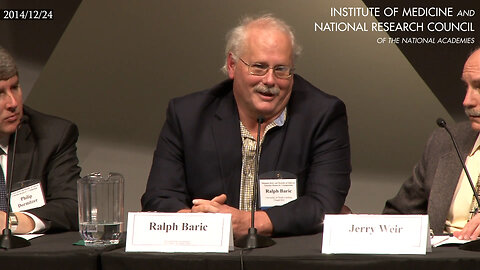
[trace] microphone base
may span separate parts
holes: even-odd
[[[463,250],[474,251],[480,251],[480,240],[473,240],[475,241],[471,241],[460,246],[459,249]]]
[[[240,238],[235,241],[235,246],[241,248],[249,248],[247,249],[261,248],[268,247],[273,245],[276,243],[270,237],[261,235],[258,235],[257,232],[256,228],[249,228],[248,234],[247,235]]]
[[[23,238],[16,236],[15,236],[11,233],[10,229],[5,229],[4,228],[3,233],[0,237],[0,248],[7,250],[8,249],[12,249],[26,247],[31,245],[31,243],[27,240]]]

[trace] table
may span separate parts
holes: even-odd
[[[455,246],[434,248],[432,253],[425,255],[331,255],[321,254],[321,234],[293,237],[275,238],[276,245],[270,247],[241,252],[238,248],[228,254],[212,253],[144,253],[125,252],[124,248],[109,247],[105,248],[97,248],[72,245],[81,238],[77,231],[57,234],[47,235],[31,240],[31,246],[23,248],[7,250],[0,250],[0,269],[27,269],[31,270],[44,269],[52,270],[59,269],[117,270],[128,269],[166,269],[170,270],[179,269],[194,270],[223,269],[232,270],[241,269],[241,263],[243,259],[243,269],[247,270],[258,269],[264,270],[275,269],[300,269],[313,269],[317,270],[326,269],[361,269],[403,270],[426,269],[480,269],[480,252],[464,251]]]
[[[53,270],[57,269],[61,270],[72,269],[85,269],[92,270],[99,269],[100,263],[100,254],[106,249],[98,248],[94,248],[72,245],[80,239],[79,232],[67,232],[63,233],[45,235],[31,240],[31,246],[21,248],[5,250],[0,249],[0,269],[13,269],[11,270],[28,269],[32,270],[43,269]]]
[[[249,270],[256,269],[262,270],[277,269],[301,270],[306,269],[353,269],[409,270],[420,269],[480,269],[480,252],[476,252],[460,250],[457,246],[442,247],[434,248],[432,253],[425,255],[359,255],[321,254],[321,234],[280,238],[275,238],[276,244],[271,247],[252,250],[243,252],[243,269]],[[239,248],[227,254],[201,253],[172,254],[164,253],[138,253],[126,252],[123,248],[101,253],[101,270],[144,269],[184,269],[188,270],[225,269],[230,270],[241,269],[242,252]]]

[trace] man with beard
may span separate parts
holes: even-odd
[[[460,162],[450,137],[445,129],[437,129],[428,140],[422,159],[415,166],[413,175],[403,185],[396,196],[386,202],[384,213],[391,214],[429,214],[430,225],[435,234],[451,233],[459,239],[477,239],[480,234],[480,216],[477,212],[478,207],[469,182]],[[470,122],[465,122],[454,125],[450,129],[457,142],[473,183],[478,190],[480,186],[480,139],[479,135],[480,127],[480,49],[476,49],[470,56],[464,65],[462,79],[467,87],[463,105]]]
[[[276,171],[292,175],[296,179],[295,192],[291,201],[268,207],[260,204],[255,213],[255,226],[260,234],[267,235],[303,234],[319,232],[325,213],[340,213],[350,186],[350,149],[345,105],[342,101],[317,89],[300,76],[294,74],[294,62],[300,51],[290,26],[269,14],[256,18],[246,18],[227,35],[225,71],[229,78],[210,89],[171,100],[167,110],[167,117],[159,138],[145,193],[142,197],[142,211],[231,213],[234,237],[246,235],[251,222],[252,183],[255,178],[255,154],[258,122],[261,122],[259,174]]]

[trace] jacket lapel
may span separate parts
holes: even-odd
[[[33,136],[28,120],[22,123],[17,132],[16,145],[14,148],[14,136],[11,136],[9,147],[8,160],[8,169],[10,173],[10,171],[12,164],[14,161],[13,179],[14,183],[26,180],[28,173],[31,169],[32,162],[33,156],[35,149],[35,145]],[[12,155],[15,148],[15,156]]]
[[[442,233],[444,229],[445,223],[452,201],[454,193],[458,184],[458,180],[463,169],[463,167],[452,144],[452,150],[440,158],[437,169],[435,173],[435,180],[432,185],[429,201],[428,211],[430,218],[431,226],[435,233]],[[454,134],[457,140],[460,153],[463,161],[465,161],[468,154],[470,153],[479,133],[469,128],[467,132]],[[453,144],[449,139],[446,143]]]
[[[241,161],[241,150],[242,144],[240,136],[240,130],[238,113],[232,90],[227,95],[222,98],[216,112],[212,127],[213,138],[216,146],[218,157],[218,162],[220,167],[222,182],[224,186],[224,191],[228,194],[227,199],[227,204],[238,207],[239,200],[240,178],[242,162]]]
[[[281,155],[282,146],[284,141],[287,128],[288,119],[284,124],[282,127],[275,127],[268,131],[265,135],[261,148],[259,168],[259,172],[260,174],[277,170],[280,155]],[[288,114],[291,112],[287,112],[287,119],[289,116]]]
[[[455,152],[449,152],[440,159],[436,172],[435,177],[436,180],[433,182],[429,200],[428,213],[430,217],[431,227],[435,233],[442,233],[444,229],[447,216],[458,181],[458,179],[462,170],[462,167]]]

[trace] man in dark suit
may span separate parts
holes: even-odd
[[[260,116],[265,120],[261,125],[261,142],[259,168],[260,174],[273,171],[287,172],[296,176],[298,198],[287,203],[264,209],[255,209],[255,224],[259,233],[266,235],[304,234],[317,232],[321,229],[324,213],[338,213],[343,205],[350,186],[350,151],[346,111],[342,101],[319,90],[298,75],[293,75],[294,61],[300,51],[290,28],[282,21],[269,15],[254,19],[248,18],[230,32],[226,50],[226,63],[224,67],[229,79],[207,90],[174,99],[169,103],[167,118],[160,135],[145,193],[142,198],[142,207],[144,211],[212,212],[231,213],[234,235],[238,237],[246,234],[251,222],[249,208],[252,195],[250,190],[254,176],[254,155],[258,126],[257,120]]]
[[[432,135],[428,141],[422,158],[415,167],[412,176],[404,183],[396,196],[386,202],[384,213],[393,214],[428,214],[431,227],[435,234],[452,233],[459,239],[476,239],[480,234],[480,215],[471,211],[478,207],[474,201],[472,190],[458,157],[449,135],[444,129],[438,129]],[[458,144],[459,149],[470,173],[474,186],[478,182],[480,171],[480,140],[478,136],[480,129],[480,50],[476,50],[470,56],[464,66],[462,78],[466,85],[466,93],[463,105],[470,122],[465,122],[454,125],[450,129]]]
[[[79,177],[80,170],[76,153],[76,143],[78,136],[77,127],[71,122],[55,117],[43,114],[23,105],[21,89],[17,69],[13,59],[6,50],[0,47],[0,147],[2,151],[0,155],[0,163],[3,171],[0,179],[3,190],[9,183],[11,168],[14,159],[12,182],[12,187],[27,185],[36,181],[25,181],[28,180],[38,180],[45,199],[45,204],[35,208],[13,213],[9,217],[13,225],[11,230],[15,233],[50,232],[73,230],[78,230],[76,182]],[[4,229],[6,214],[5,192],[0,197],[0,204],[4,209],[0,210],[0,230]],[[13,144],[16,136],[16,145]]]

